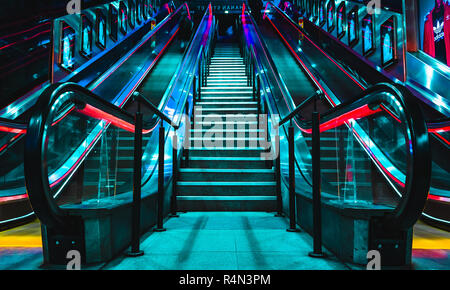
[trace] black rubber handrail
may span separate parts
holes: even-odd
[[[145,105],[152,111],[160,118],[171,126],[176,130],[178,129],[178,125],[172,122],[168,116],[162,112],[154,105],[141,93],[137,91],[133,93],[133,97],[134,101],[141,102]]]
[[[280,126],[289,121],[298,115],[302,109],[311,102],[315,100],[320,99],[323,94],[323,92],[319,90],[316,93],[306,99],[299,105],[289,114],[282,119],[278,124],[278,126]]]

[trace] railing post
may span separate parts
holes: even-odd
[[[280,143],[279,128],[278,127],[278,131],[275,137],[275,146],[277,146],[276,151],[275,149],[276,156],[275,160],[276,180],[276,185],[277,205],[277,212],[274,217],[282,217],[284,216],[282,212],[282,206],[281,185],[281,172],[280,151]]]
[[[288,133],[289,155],[289,207],[290,223],[290,227],[286,230],[289,232],[299,232],[298,228],[296,226],[296,213],[295,190],[295,175],[294,144],[294,129],[292,119],[291,119],[289,128],[288,129]]]
[[[309,256],[314,257],[320,258],[325,256],[322,250],[322,233],[321,210],[321,171],[320,164],[321,160],[320,151],[320,114],[321,113],[317,112],[316,100],[314,100],[314,110],[312,114],[312,166],[313,188],[313,252],[309,252]]]
[[[133,194],[132,217],[132,224],[131,251],[126,253],[127,256],[132,257],[142,256],[144,253],[140,248],[140,229],[141,207],[141,178],[142,156],[142,139],[143,117],[140,111],[140,105],[138,102],[138,110],[135,115],[134,154],[133,182]]]
[[[160,232],[167,230],[163,226],[163,215],[164,193],[164,168],[165,146],[164,137],[165,133],[164,124],[162,120],[161,121],[159,131],[159,153],[158,164],[159,162],[158,169],[158,185],[157,208],[157,226],[153,231]]]
[[[180,217],[177,213],[177,190],[178,168],[178,154],[177,150],[178,146],[178,142],[177,133],[175,129],[174,128],[174,132],[172,142],[173,153],[172,162],[172,186],[171,207],[171,212],[169,216],[172,217]]]
[[[197,80],[197,76],[194,75],[193,80],[193,99],[194,105],[197,100],[197,87],[196,89],[197,83],[196,85]]]
[[[201,67],[202,69],[201,61],[201,57],[198,64],[198,97],[198,101],[201,101],[201,96],[202,80],[202,72]]]
[[[189,115],[189,102],[187,102],[185,109],[185,114],[186,118],[185,123],[185,139],[183,143],[183,144],[187,146],[183,148],[183,150],[185,157],[184,167],[189,167],[189,155],[190,145],[191,129],[195,129],[191,125]],[[195,104],[193,107],[193,111],[195,108]]]

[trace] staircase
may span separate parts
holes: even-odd
[[[197,101],[193,119],[193,124],[190,134],[190,146],[188,156],[184,156],[177,184],[177,201],[179,210],[184,211],[276,211],[276,191],[275,172],[272,161],[262,159],[260,154],[267,151],[259,142],[265,140],[264,130],[257,128],[258,104],[253,98],[253,88],[249,85],[244,63],[238,44],[218,42],[208,68],[209,73],[206,80],[207,85],[201,88],[201,99]]]

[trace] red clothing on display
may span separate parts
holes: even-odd
[[[424,34],[423,47],[423,51],[430,55],[430,56],[435,57],[435,44],[434,40],[433,19],[433,13],[436,8],[435,8],[429,12],[426,18],[424,25]],[[443,3],[444,7],[444,35],[447,65],[450,66],[450,5],[447,3]]]

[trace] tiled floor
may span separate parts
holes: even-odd
[[[106,264],[105,269],[243,269],[349,269],[332,256],[326,259],[314,259],[307,256],[312,247],[312,238],[307,233],[289,233],[284,230],[288,227],[288,220],[284,218],[275,218],[272,213],[240,212],[219,212],[199,213],[192,212],[181,214],[181,218],[171,218],[164,224],[168,231],[160,233],[147,233],[141,239],[141,247],[145,252],[144,256],[137,258],[127,258],[122,256]],[[26,225],[0,232],[0,270],[32,269],[42,269],[42,254],[40,230],[40,223],[36,221]],[[413,253],[413,269],[450,269],[450,233],[429,226],[419,221],[414,228]],[[84,269],[98,269],[102,265],[98,265]],[[351,267],[357,269],[362,267]]]
[[[414,227],[413,252],[413,268],[423,270],[430,270],[436,269],[443,270],[450,270],[450,232],[429,226],[419,220]]]
[[[312,247],[312,238],[306,232],[290,233],[285,230],[289,227],[287,219],[274,217],[272,213],[258,212],[192,212],[183,214],[178,218],[173,218],[167,221],[165,225],[168,231],[159,233],[151,233],[142,239],[141,249],[145,251],[145,255],[137,258],[127,258],[122,256],[106,265],[103,269],[139,269],[206,270],[269,270],[288,269],[292,270],[303,269],[349,269],[344,264],[340,262],[332,255],[325,259],[317,259],[307,256]]]

